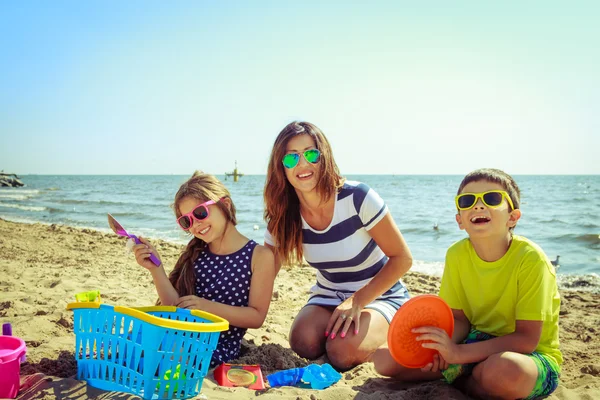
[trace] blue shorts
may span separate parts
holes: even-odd
[[[398,292],[386,297],[382,296],[376,299],[364,307],[364,309],[371,309],[377,311],[386,319],[389,324],[398,310],[405,302],[409,300],[410,296],[407,290],[400,289]],[[336,297],[330,297],[322,294],[318,295],[311,295],[307,303],[304,307],[312,305],[318,305],[324,307],[337,307],[345,300],[350,297],[352,293],[348,293],[336,292]]]

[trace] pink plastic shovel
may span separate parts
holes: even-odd
[[[129,234],[115,218],[110,214],[108,214],[108,222],[110,227],[117,235],[133,239],[136,244],[142,244],[138,237],[132,234]],[[149,258],[157,267],[161,264],[160,260],[152,253]]]

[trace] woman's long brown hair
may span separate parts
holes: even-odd
[[[279,134],[275,140],[269,162],[264,193],[265,209],[264,216],[268,229],[275,241],[275,251],[283,265],[289,265],[295,262],[300,263],[303,257],[302,244],[302,224],[299,200],[294,188],[287,180],[282,160],[286,152],[287,143],[295,136],[306,134],[311,136],[321,154],[319,165],[319,176],[316,189],[321,196],[322,203],[326,203],[344,183],[344,178],[340,175],[339,170],[334,160],[330,144],[320,129],[311,123],[295,121],[287,125]]]
[[[175,196],[174,202],[172,206],[178,219],[181,215],[179,207],[182,200],[186,198],[193,198],[202,202],[213,200],[219,208],[233,225],[237,225],[235,206],[231,200],[230,194],[226,187],[213,175],[206,174],[200,171],[196,171],[179,189]],[[170,281],[180,297],[195,294],[195,276],[193,268],[194,263],[200,254],[206,248],[206,242],[193,236],[190,241],[180,256],[169,276]],[[229,198],[229,205],[224,202],[219,200],[225,198]],[[156,304],[160,304],[159,300]]]

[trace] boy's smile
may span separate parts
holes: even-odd
[[[506,235],[511,227],[513,227],[520,216],[520,210],[512,210],[505,198],[498,207],[489,207],[479,198],[473,207],[467,210],[462,210],[458,212],[456,218],[460,228],[466,230],[470,237],[477,239],[486,237],[497,236],[501,237]],[[497,183],[482,180],[468,183],[460,193],[481,193],[493,190],[505,191],[504,187]]]
[[[490,217],[483,215],[476,215],[472,217],[471,217],[470,221],[475,224],[480,225],[478,224],[483,224],[487,223],[491,221]]]

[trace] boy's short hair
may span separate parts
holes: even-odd
[[[512,201],[515,209],[520,209],[520,190],[516,182],[510,175],[499,169],[487,168],[482,168],[471,172],[464,177],[458,188],[457,195],[459,195],[467,184],[478,181],[487,181],[501,185],[508,194]],[[511,232],[514,228],[510,228]]]

